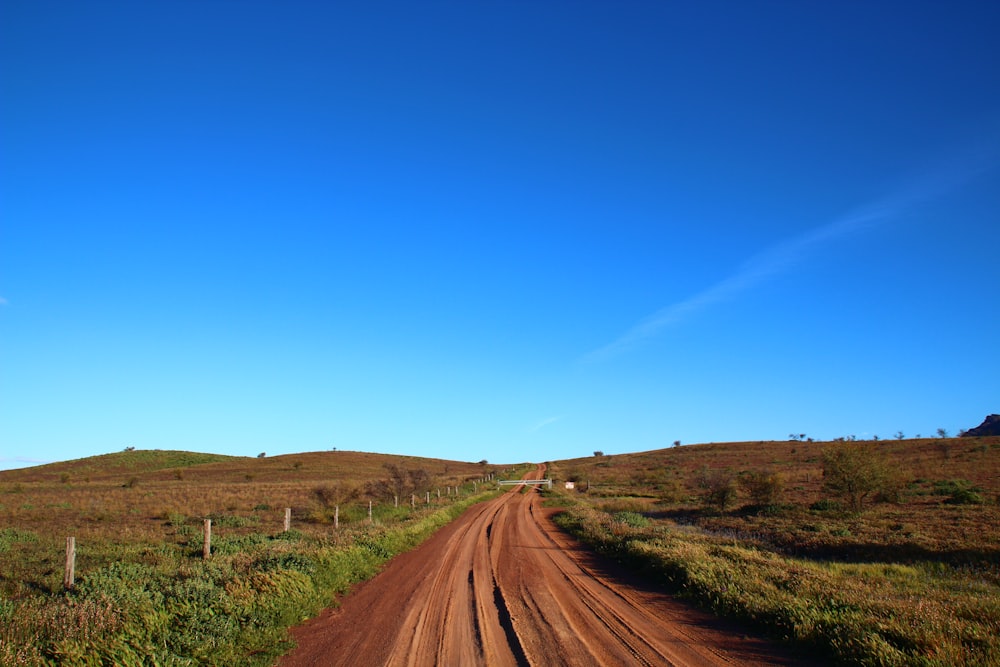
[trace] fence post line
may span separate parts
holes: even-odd
[[[369,500],[368,507],[368,518],[370,524],[372,521],[372,502],[373,501]]]
[[[339,528],[339,506],[338,504],[335,508],[334,521],[334,525],[335,529]]]
[[[437,489],[437,496],[439,500],[441,496],[440,492],[440,490],[438,487]]]
[[[211,545],[212,523],[211,519],[204,519],[204,531],[203,554],[203,559],[209,559],[211,552]]]
[[[75,582],[75,537],[70,536],[66,538],[66,555],[64,581],[64,587],[67,589],[73,589]]]
[[[288,532],[290,530],[291,518],[291,507],[285,508],[284,521],[284,532]]]
[[[429,504],[430,502],[430,493],[428,490],[426,493],[426,503]]]
[[[399,505],[398,504],[399,497],[398,495],[394,495],[394,507],[397,508],[398,508]]]

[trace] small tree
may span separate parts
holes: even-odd
[[[702,469],[699,480],[698,485],[702,490],[702,500],[708,505],[717,507],[722,513],[737,500],[738,492],[736,480],[732,472],[728,470],[709,470],[707,466]]]
[[[329,508],[355,500],[360,496],[360,489],[354,485],[338,481],[336,481],[325,485],[317,487],[313,490],[313,495],[320,505],[324,508]]]
[[[937,436],[940,438],[946,438],[948,437],[948,433],[946,429],[942,428],[938,428],[937,431]]]
[[[593,453],[595,457],[599,457],[604,456],[604,452],[600,450],[597,450],[593,452]]]
[[[852,511],[860,512],[866,499],[870,496],[888,488],[893,477],[890,471],[889,464],[876,448],[859,444],[850,444],[824,450],[822,455],[823,461],[824,488],[833,494],[843,498]]]
[[[681,442],[680,440],[677,440],[673,441],[673,447],[675,447],[676,448],[681,446]]]
[[[770,471],[752,471],[741,474],[739,481],[740,485],[749,496],[754,505],[763,508],[777,506],[780,502],[784,489],[784,479],[780,474]]]
[[[387,471],[387,478],[368,482],[366,492],[372,496],[389,498],[402,497],[415,493],[430,486],[430,476],[425,469],[405,469],[391,463],[387,463],[382,466]]]

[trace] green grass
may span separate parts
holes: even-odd
[[[441,506],[391,509],[391,522],[378,521],[327,534],[241,532],[214,537],[212,558],[200,560],[200,532],[183,530],[193,522],[180,514],[170,515],[169,524],[180,536],[174,543],[99,545],[101,553],[88,553],[93,547],[82,546],[80,560],[86,564],[75,588],[68,592],[0,598],[0,664],[149,665],[233,664],[266,666],[290,647],[286,629],[312,616],[355,583],[373,576],[388,559],[415,546],[474,503],[496,494],[493,489]],[[37,538],[31,533],[6,529],[0,532],[0,548],[36,547]],[[219,524],[245,528],[244,522],[219,514]]]
[[[669,591],[719,615],[735,619],[804,650],[825,654],[840,665],[916,665],[925,666],[1000,665],[1000,570],[991,565],[957,567],[938,562],[917,562],[912,564],[823,562],[788,556],[742,540],[711,534],[697,527],[622,521],[622,512],[610,514],[578,501],[556,518],[558,524],[606,556],[628,565]]]
[[[186,452],[133,450],[32,468],[0,472],[0,665],[220,665],[268,665],[289,646],[287,628],[318,612],[353,583],[372,576],[389,558],[416,545],[475,501],[495,494],[494,485],[480,485],[481,493],[473,497],[474,482],[501,470],[485,464],[340,451],[265,457],[230,457]],[[432,501],[411,508],[406,497],[398,508],[382,489],[387,464],[420,474],[419,499],[429,490]],[[76,539],[76,587],[62,590],[66,536]],[[212,553],[208,561],[201,559],[205,518],[212,520]],[[283,531],[285,508],[290,508],[293,530]],[[341,495],[317,497],[319,486]],[[448,488],[462,487],[462,496],[446,493]],[[332,524],[336,505],[339,509],[339,528]]]

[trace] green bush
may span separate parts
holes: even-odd
[[[949,497],[944,501],[949,504],[965,505],[970,504],[983,504],[985,500],[982,495],[982,489],[963,479],[956,480],[938,481],[934,483],[934,490],[937,495],[945,495]]]
[[[769,471],[751,471],[740,474],[739,481],[740,485],[749,496],[753,504],[760,508],[767,508],[774,507],[780,504],[784,490],[784,479],[780,474]]]
[[[898,478],[892,471],[888,462],[875,446],[858,443],[849,443],[824,449],[822,454],[823,464],[824,488],[835,496],[841,498],[853,512],[860,512],[863,508],[865,500],[878,494],[892,495]]]

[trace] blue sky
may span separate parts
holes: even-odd
[[[250,455],[348,449],[497,462],[555,459],[713,441],[913,434],[969,428],[1000,408],[997,299],[1000,237],[1000,4],[987,2],[364,2],[8,2],[0,6],[0,468],[120,451],[127,446]]]

